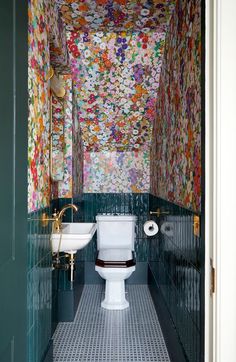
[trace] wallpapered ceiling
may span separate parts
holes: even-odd
[[[147,192],[149,188],[149,153],[152,139],[151,134],[154,122],[153,145],[151,152],[151,190],[154,194],[195,210],[200,210],[200,26],[200,0],[178,2],[174,13],[174,0],[154,1],[97,0],[89,1],[57,0],[67,31],[67,45],[70,55],[70,66],[65,45],[65,34],[55,3],[49,0],[29,1],[29,211],[49,205],[50,196],[49,157],[49,88],[48,75],[50,60],[58,68],[59,72],[68,73],[71,69],[75,91],[76,105],[73,110],[82,130],[83,146],[85,153],[84,176],[85,192]],[[69,144],[64,161],[66,168],[64,173],[70,176],[64,179],[58,190],[61,197],[67,197],[71,193],[71,153],[79,139],[79,126],[72,142],[68,139]],[[82,174],[74,163],[72,173],[77,177],[75,193],[82,181]],[[82,151],[81,143],[77,146],[80,150],[73,159],[82,163]],[[67,100],[68,112],[71,112],[71,94]],[[168,25],[171,28],[165,41],[165,35]],[[169,25],[169,21],[172,12],[173,16]],[[101,181],[104,186],[99,188]]]
[[[173,1],[109,1],[53,2],[49,0],[31,0],[29,4],[29,181],[29,211],[49,205],[50,199],[49,150],[49,84],[48,78],[50,62],[61,73],[68,73],[70,69],[67,55],[65,30],[58,14],[58,5],[68,30],[83,30],[82,36],[72,31],[68,33],[68,44],[71,55],[71,61],[73,72],[73,80],[78,82],[76,88],[79,96],[83,80],[83,75],[93,79],[86,82],[87,91],[79,98],[77,105],[82,132],[85,151],[101,151],[99,163],[91,166],[96,170],[99,164],[102,165],[107,156],[103,152],[118,150],[127,152],[125,162],[121,162],[122,155],[111,155],[109,159],[114,161],[115,174],[119,173],[120,167],[130,165],[127,175],[139,174],[144,176],[149,174],[148,151],[150,144],[150,125],[155,115],[155,97],[154,90],[158,85],[164,34],[173,6]],[[64,159],[64,180],[59,182],[57,186],[58,195],[66,197],[71,193],[70,165],[71,139],[65,142],[67,152]],[[147,188],[148,179],[130,185],[134,177],[129,176],[124,184],[141,191]],[[79,182],[74,182],[76,186],[74,192],[79,188],[82,181],[82,174],[77,165],[73,164],[73,174],[78,176]],[[126,30],[119,34],[100,33],[102,29]],[[81,144],[74,160],[82,164],[82,151]],[[132,86],[129,102],[124,102],[127,98],[127,89]],[[86,164],[86,180],[92,180],[88,173],[88,163]],[[142,149],[144,162],[141,155],[134,151]],[[97,33],[87,33],[87,26]],[[106,87],[111,79],[115,83],[110,87]],[[120,185],[119,177],[115,178],[115,184]],[[92,185],[88,181],[87,189],[91,190]],[[115,91],[115,87],[120,88],[118,96]],[[79,130],[74,138],[79,140]],[[63,137],[64,142],[66,133],[66,123]],[[67,99],[68,110],[71,108]],[[96,112],[100,112],[97,119]],[[109,185],[109,178],[105,184]],[[129,35],[127,30],[132,30]],[[120,76],[116,74],[121,71]]]
[[[50,0],[45,0],[45,4],[47,4],[48,14],[49,28],[48,35],[50,47],[50,63],[52,67],[62,74],[70,73],[70,70],[68,54],[66,42],[66,33],[63,22],[60,15],[58,8],[55,2]]]
[[[114,151],[136,151],[141,148],[150,149],[152,125],[156,110],[156,91],[159,85],[159,78],[165,33],[174,5],[174,0],[141,0],[137,1],[119,0],[115,1],[107,0],[85,0],[80,2],[69,0],[57,0],[67,31],[67,42],[71,58],[71,63],[74,81],[77,89],[78,115],[82,130],[84,147],[86,152]]]
[[[133,151],[141,148],[150,149],[152,124],[156,114],[156,91],[159,85],[159,78],[164,41],[164,33],[109,33],[99,32],[87,35],[85,40],[85,34],[70,32],[68,36],[68,45],[71,57],[72,70],[77,92],[78,116],[82,132],[84,147],[86,152],[113,151]]]
[[[174,0],[139,0],[135,1],[131,0],[84,0],[80,1],[72,0],[57,0],[67,31],[97,32],[98,30],[107,32],[118,31],[150,31],[150,29],[157,30],[158,26],[164,31],[174,7]]]
[[[152,172],[151,183],[151,189],[152,193],[170,201],[199,212],[201,208],[201,18],[201,0],[183,1],[177,1],[177,6],[170,23],[170,29],[167,36],[157,101],[157,117],[154,124],[153,135],[153,145],[151,155],[151,168]]]
[[[151,143],[152,124],[156,116],[156,109],[157,93],[166,28],[173,8],[173,1],[135,1],[85,1],[81,4],[69,1],[58,1],[63,18],[66,25],[68,38],[67,42],[71,60],[72,72],[77,92],[78,119],[80,123],[85,153],[84,166],[84,192],[149,192],[149,151]]]

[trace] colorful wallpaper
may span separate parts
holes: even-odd
[[[76,84],[76,98],[78,109],[77,115],[82,132],[83,145],[86,155],[84,169],[84,192],[146,192],[149,188],[149,150],[151,143],[152,125],[156,115],[156,90],[159,85],[159,77],[161,66],[162,53],[164,45],[164,33],[106,33],[101,32],[88,35],[85,42],[83,34],[71,33],[68,38],[68,45],[72,60],[73,77]],[[109,156],[110,172],[105,164]],[[88,152],[91,152],[91,157],[88,157]],[[97,182],[102,179],[103,184]],[[139,156],[136,151],[140,151]],[[96,153],[96,157],[92,157]]]
[[[150,183],[149,176],[149,152],[104,152],[85,152],[84,157],[84,192],[88,193],[92,192],[97,193],[125,193],[130,192],[134,193],[149,192],[149,187]]]
[[[64,125],[64,140],[66,144],[66,151],[64,155],[64,175],[58,186],[59,195],[64,198],[76,193],[81,187],[83,179],[82,168],[84,151],[84,191],[89,192],[147,192],[149,181],[149,152],[151,147],[151,189],[152,193],[188,208],[200,211],[200,182],[201,178],[200,161],[200,102],[200,0],[186,1],[177,1],[176,9],[173,13],[173,0],[139,0],[135,2],[126,0],[98,0],[77,2],[72,0],[58,0],[52,3],[48,0],[29,1],[29,212],[49,205],[50,197],[49,152],[49,83],[48,79],[50,60],[58,70],[68,73],[68,59],[65,47],[65,35],[57,10],[59,5],[67,31],[67,44],[70,55],[74,93],[68,90],[66,102],[67,121]],[[76,117],[73,123],[71,116],[71,112]],[[168,26],[170,26],[166,40],[165,36]],[[68,136],[73,128],[73,137]],[[82,131],[83,146],[80,137]],[[172,11],[173,16],[169,24]]]
[[[28,131],[28,212],[34,211],[49,205],[51,193],[50,168],[49,160],[50,150],[49,136],[50,130],[50,83],[49,78],[50,58],[55,64],[60,62],[60,54],[66,54],[65,49],[58,50],[60,44],[64,46],[66,37],[61,26],[58,31],[58,13],[56,10],[54,2],[47,0],[30,0],[29,5],[28,42],[29,48],[28,65],[29,112]],[[66,60],[61,64],[65,67]],[[57,52],[52,53],[57,47]]]
[[[28,77],[29,99],[29,116],[28,139],[28,207],[30,212],[49,205],[50,197],[49,159],[49,138],[50,124],[49,120],[50,116],[50,96],[49,81],[47,81],[49,70],[50,59],[48,37],[49,28],[45,0],[29,1],[29,35],[28,39],[29,45],[29,62]]]
[[[64,170],[64,149],[65,141],[64,118],[64,99],[58,98],[52,93],[52,119],[51,140],[52,153],[51,158],[51,174],[53,181],[63,180]]]
[[[164,33],[129,33],[125,32],[117,33],[106,33],[100,32],[86,35],[86,40],[84,33],[78,33],[70,32],[68,38],[68,45],[71,56],[72,70],[77,89],[78,118],[81,127],[84,146],[86,152],[115,151],[136,151],[140,149],[149,149],[151,141],[152,124],[156,114],[156,90],[159,85],[159,78],[164,40]]]
[[[154,123],[153,136],[153,145],[151,151],[151,192],[155,195],[195,211],[200,211],[201,207],[201,84],[201,11],[201,0],[178,0],[170,23],[170,27],[166,38],[165,49],[158,93],[157,110],[157,118]]]
[[[160,28],[164,31],[173,9],[174,0],[139,0],[135,1],[131,0],[85,0],[81,1],[71,0],[57,0],[63,17],[64,22],[68,31],[97,32],[98,30],[107,32],[114,31],[140,31],[144,32],[147,30]]]
[[[66,33],[62,19],[58,8],[57,3],[51,0],[48,0],[47,3],[48,4],[47,8],[47,12],[49,28],[49,33],[48,33],[50,48],[50,63],[53,67],[58,72],[62,74],[70,73],[69,57],[68,54],[66,42]]]
[[[157,90],[159,82],[165,33],[173,8],[174,1],[147,1],[143,0],[135,1],[86,0],[82,2],[67,0],[63,1],[57,0],[68,32],[67,42],[70,55],[74,81],[76,85],[77,109],[77,116],[82,131],[83,145],[85,153],[84,164],[84,192],[147,192],[149,188],[149,151],[151,144],[152,125],[156,115]]]
[[[58,183],[58,197],[64,198],[68,198],[72,197],[72,130],[73,126],[72,107],[72,83],[71,76],[63,76],[66,91],[65,96],[63,99],[64,107],[64,133],[63,156],[63,166],[62,177]]]
[[[53,165],[52,170],[54,172],[54,176],[52,184],[52,198],[69,198],[76,197],[83,192],[83,151],[81,131],[76,116],[76,103],[74,97],[74,88],[71,75],[61,76],[66,90],[64,99],[53,96],[53,100],[56,106],[57,107],[53,113],[59,112],[61,106],[61,119],[62,123],[58,125],[58,120],[53,115],[53,128],[57,128],[55,135],[57,142],[52,150]]]
[[[72,114],[74,122],[73,123],[73,128],[72,149],[73,154],[72,171],[73,180],[72,185],[72,196],[75,197],[82,194],[83,192],[83,183],[84,181],[83,176],[84,154],[83,144],[82,137],[82,133],[81,128],[78,121],[77,114],[78,114],[76,98],[75,91],[74,92],[75,87],[73,83],[72,104]]]

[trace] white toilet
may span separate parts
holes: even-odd
[[[102,278],[106,280],[105,291],[105,299],[102,301],[101,306],[106,309],[113,310],[121,310],[129,307],[129,303],[125,297],[125,279],[129,278],[131,274],[135,271],[134,245],[135,233],[135,222],[137,217],[133,215],[96,215],[97,227],[97,245],[98,253],[95,265],[95,269]]]

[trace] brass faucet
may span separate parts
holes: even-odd
[[[76,212],[78,211],[78,207],[76,205],[72,204],[68,204],[64,206],[59,213],[58,216],[59,219],[63,219],[62,218],[64,214],[67,209],[71,208]]]
[[[76,205],[72,204],[67,204],[62,208],[60,212],[58,212],[55,210],[52,216],[53,217],[47,217],[49,216],[45,213],[43,213],[41,217],[38,219],[34,219],[29,218],[30,221],[35,220],[41,221],[42,225],[42,227],[47,227],[49,221],[52,221],[52,233],[57,233],[61,232],[62,224],[62,219],[64,214],[67,209],[71,208],[76,212],[78,211],[78,207]]]
[[[74,210],[76,212],[78,211],[78,207],[76,205],[72,204],[67,204],[62,208],[60,212],[55,212],[53,215],[53,224],[52,228],[53,232],[58,233],[61,231],[62,225],[62,219],[64,214],[66,210],[70,208]]]

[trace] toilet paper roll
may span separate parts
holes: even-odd
[[[161,226],[160,230],[161,232],[162,233],[168,236],[169,237],[173,237],[174,235],[174,224],[171,222],[164,222]]]
[[[152,220],[151,220],[144,222],[144,231],[147,236],[153,236],[157,234],[159,229],[157,224]]]

